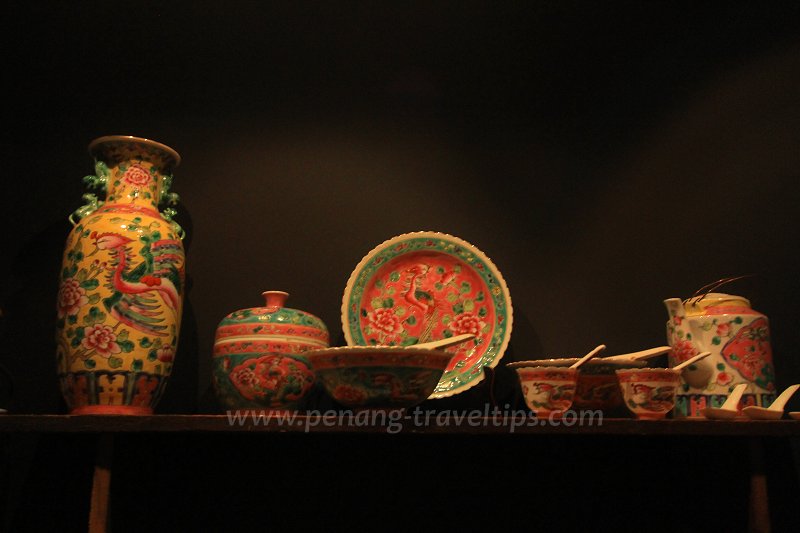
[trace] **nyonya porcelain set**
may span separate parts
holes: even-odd
[[[272,290],[263,293],[264,305],[241,309],[225,316],[218,325],[213,348],[212,384],[221,408],[302,409],[310,391],[318,384],[339,404],[348,408],[394,408],[459,394],[484,380],[484,369],[497,366],[511,337],[513,314],[509,290],[499,270],[483,252],[460,238],[437,232],[414,232],[393,237],[374,248],[359,262],[346,283],[340,314],[347,347],[330,347],[329,329],[317,316],[286,306],[287,292]],[[183,231],[173,219],[178,196],[169,191],[180,156],[172,148],[151,140],[127,136],[107,136],[93,141],[88,148],[95,161],[95,174],[83,178],[88,186],[106,193],[102,200],[92,193],[83,195],[86,203],[69,217],[73,225],[64,251],[57,305],[57,366],[61,389],[72,414],[151,414],[171,374],[179,336],[185,271]],[[668,299],[667,347],[624,357],[595,357],[576,369],[569,358],[514,362],[509,365],[517,372],[526,404],[539,416],[558,416],[569,408],[611,410],[624,405],[639,418],[701,417],[706,409],[721,407],[737,384],[742,393],[739,407],[768,407],[775,398],[775,380],[767,318],[753,309],[744,297],[709,292],[691,300]],[[711,354],[681,370],[648,368],[648,356],[668,352],[671,367],[705,351]]]

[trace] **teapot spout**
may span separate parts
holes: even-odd
[[[685,308],[681,299],[677,298],[670,298],[663,301],[667,308],[670,318],[677,317],[681,318],[685,318],[686,314]]]

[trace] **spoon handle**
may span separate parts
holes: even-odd
[[[788,401],[796,391],[800,388],[800,384],[796,384],[790,386],[779,395],[775,400],[769,407],[768,409],[778,411],[783,411],[785,406]]]
[[[447,347],[467,341],[475,337],[475,334],[467,333],[444,339],[413,345],[414,348],[434,349]]]
[[[726,410],[736,410],[743,394],[746,389],[748,385],[746,383],[742,383],[735,386],[733,390],[720,408]]]
[[[671,349],[669,346],[663,346],[661,347],[653,348],[641,351],[605,357],[601,358],[605,361],[617,361],[621,360],[625,361],[630,360],[636,361],[639,360],[643,360],[663,354],[667,352]]]
[[[577,369],[581,366],[586,362],[592,358],[598,353],[606,348],[604,344],[599,345],[568,368],[573,369]]]
[[[710,355],[711,352],[707,352],[703,352],[687,360],[672,368],[674,369],[672,370],[679,371],[688,366]]]

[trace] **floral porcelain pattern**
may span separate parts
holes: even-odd
[[[572,369],[561,369],[542,367],[523,367],[515,369],[519,378],[524,399],[528,407],[540,417],[561,413],[571,407],[575,396],[577,376],[577,371]]]
[[[501,274],[486,256],[463,240],[440,233],[422,232],[402,235],[387,241],[369,253],[352,273],[343,298],[342,319],[348,345],[408,346],[467,333],[477,335],[474,340],[449,349],[456,356],[446,370],[432,397],[444,397],[463,391],[479,382],[483,377],[483,367],[496,365],[505,350],[511,333],[512,315],[510,295]]]
[[[276,355],[267,355],[259,357],[247,359],[230,370],[229,379],[239,393],[246,399],[273,408],[283,407],[301,400],[308,392],[314,384],[314,375],[305,359]]]
[[[576,388],[573,400],[573,406],[578,409],[598,409],[613,414],[613,410],[618,409],[624,412],[622,393],[615,373],[615,369],[645,367],[646,361],[604,361],[600,359],[593,359],[586,363],[578,370]],[[578,361],[580,358],[561,358],[510,362],[506,366],[513,369],[529,367],[549,367],[566,368]]]
[[[443,351],[396,347],[397,348],[343,347],[317,351],[309,354],[313,369],[328,393],[338,402],[349,407],[408,407],[424,401],[437,385],[444,369],[450,361],[451,354]]]
[[[91,227],[101,222],[101,217],[96,216],[77,226],[68,243],[58,296],[57,311],[60,344],[58,354],[61,367],[93,369],[102,361],[110,369],[120,369],[124,364],[123,355],[136,351],[145,356],[129,360],[129,370],[140,371],[147,365],[149,371],[158,374],[169,373],[177,343],[177,326],[181,305],[184,257],[180,240],[158,221],[151,221],[146,228],[141,228],[142,218],[111,217],[109,223],[126,227],[126,233],[91,231]],[[143,259],[137,263],[133,251],[135,246]],[[87,257],[99,257],[90,261]]]
[[[171,372],[178,341],[184,288],[185,260],[178,227],[157,210],[160,201],[178,198],[167,191],[171,179],[170,168],[180,159],[171,149],[150,141],[132,138],[106,137],[93,142],[91,149],[96,158],[96,175],[83,179],[90,185],[104,189],[108,195],[101,202],[92,194],[85,195],[90,202],[69,218],[75,223],[66,243],[57,298],[57,361],[60,383],[67,403],[74,412],[147,412],[159,397]],[[146,397],[152,404],[144,405],[141,400]]]
[[[623,395],[625,403],[629,410],[639,418],[648,419],[663,419],[675,405],[675,398],[680,379],[679,373],[666,369],[646,369],[641,371],[621,370],[616,372]]]
[[[686,360],[703,351],[710,351],[712,355],[684,371],[677,396],[676,416],[699,417],[705,407],[721,407],[730,392],[737,384],[744,383],[749,385],[741,401],[742,406],[768,406],[775,397],[775,377],[768,322],[765,316],[745,306],[709,306],[702,315],[686,316],[679,301],[667,300],[670,318],[667,324],[667,338],[671,347],[670,358],[672,366]]]
[[[676,389],[674,385],[662,386],[652,386],[645,384],[635,384],[631,386],[631,393],[630,397],[627,401],[627,405],[634,410],[641,408],[650,411],[661,411],[666,412],[670,410],[675,402],[673,400]]]
[[[283,306],[289,294],[279,291],[268,291],[262,294],[267,298],[264,306],[238,310],[223,318],[217,328],[213,350],[212,384],[217,398],[222,406],[230,409],[243,408],[298,409],[315,383],[315,375],[304,353],[310,350],[325,348],[329,345],[329,334],[326,326],[319,318],[303,311]]]

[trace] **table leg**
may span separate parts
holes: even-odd
[[[99,435],[92,486],[89,519],[89,533],[104,533],[108,532],[109,516],[109,504],[111,473],[111,467],[113,452],[113,435],[107,433]]]
[[[752,533],[769,533],[771,529],[768,500],[767,482],[764,465],[763,443],[761,438],[753,437],[749,441],[750,455],[750,486],[748,518],[748,531]]]

